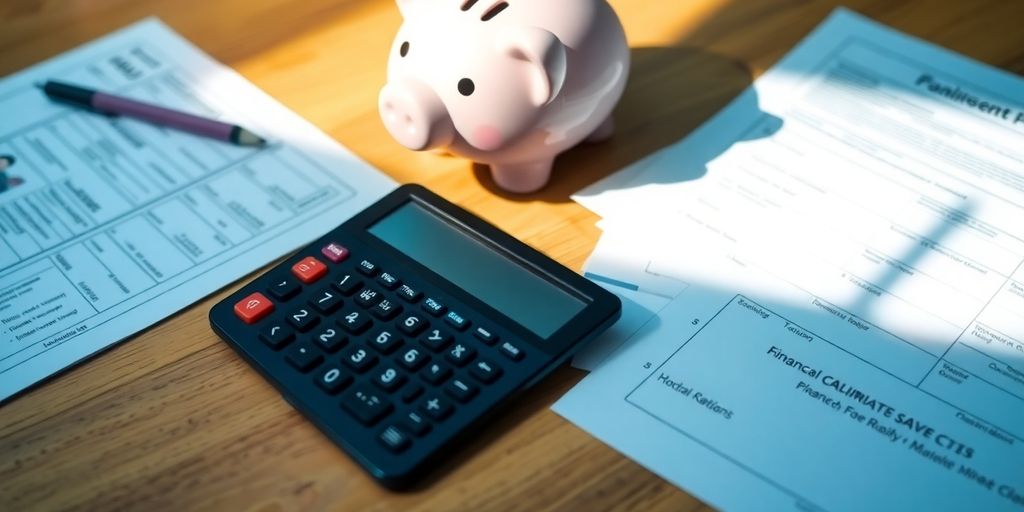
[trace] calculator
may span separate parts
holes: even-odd
[[[617,297],[470,213],[416,184],[400,187],[211,308],[212,329],[278,389],[282,396],[383,485],[396,490],[413,486],[460,446],[509,400],[538,382],[618,319],[622,306]]]

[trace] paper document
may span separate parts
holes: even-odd
[[[323,233],[390,191],[395,184],[223,65],[217,63],[156,20],[145,21],[0,81],[0,154],[14,155],[18,162],[7,171],[0,196],[0,401],[44,378],[156,322]],[[122,118],[110,118],[50,102],[34,84],[51,78],[237,123],[271,140],[269,147],[243,148]]]
[[[1024,143],[1024,81],[839,10],[736,101],[690,137],[582,193],[579,200],[602,214],[605,235],[587,268],[593,279],[635,295],[663,296],[665,302],[636,310],[632,337],[620,346],[613,339],[582,354],[585,365],[598,368],[553,407],[584,429],[712,505],[733,510],[1024,510]]]

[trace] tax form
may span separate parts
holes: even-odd
[[[48,376],[139,331],[322,234],[392,190],[394,183],[226,67],[219,64],[156,20],[149,19],[0,81],[0,154],[14,155],[18,162],[6,172],[7,185],[0,194],[0,402]],[[272,141],[265,148],[243,148],[122,118],[108,118],[50,102],[34,84],[49,79],[62,80],[244,125]]]
[[[661,299],[634,309],[633,335],[621,346],[609,340],[583,356],[594,371],[553,407],[558,413],[660,475],[715,506],[731,510],[1024,510],[1024,81],[839,10],[758,82],[739,101],[756,97],[759,110],[738,110],[735,102],[686,140],[581,193],[578,200],[603,216],[604,235],[586,271],[609,288]]]

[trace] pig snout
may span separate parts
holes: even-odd
[[[411,80],[387,83],[381,91],[379,98],[379,111],[386,128],[397,141],[411,150],[420,151],[437,148],[449,145],[454,140],[455,129],[450,116],[442,101],[434,91],[424,84]]]

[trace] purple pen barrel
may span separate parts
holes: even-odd
[[[237,128],[233,125],[200,117],[194,115],[107,94],[97,91],[92,98],[91,105],[96,111],[124,115],[157,124],[199,135],[229,142],[233,142],[233,133]]]

